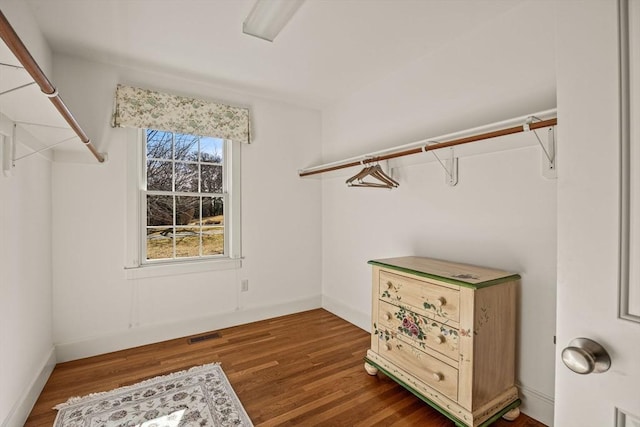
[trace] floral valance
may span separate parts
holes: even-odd
[[[115,108],[112,127],[125,127],[148,128],[174,132],[222,138],[246,143],[250,143],[250,134],[249,113],[248,109],[158,92],[121,85],[116,87]]]

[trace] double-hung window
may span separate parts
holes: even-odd
[[[249,109],[122,85],[118,85],[116,89],[112,127],[135,128],[128,132],[127,174],[129,178],[127,189],[127,250],[125,264],[129,278],[150,277],[158,275],[187,273],[215,269],[240,267],[241,254],[240,213],[240,146],[250,142]],[[139,269],[138,267],[153,265],[159,268]],[[184,262],[205,260],[213,262]]]
[[[215,257],[228,254],[229,248],[228,230],[225,226],[225,220],[228,207],[228,199],[225,156],[227,142],[222,139],[148,129],[144,131],[145,149],[145,180],[143,194],[145,229],[143,245],[144,258],[146,262]]]

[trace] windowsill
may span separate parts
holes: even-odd
[[[188,274],[209,272],[214,271],[236,269],[241,268],[242,264],[242,258],[225,258],[219,259],[202,261],[180,262],[173,263],[151,264],[147,264],[135,267],[125,267],[126,280],[130,280]]]

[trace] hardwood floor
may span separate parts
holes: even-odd
[[[31,427],[52,425],[57,412],[50,408],[74,396],[80,396],[132,384],[153,377],[207,363],[219,361],[255,426],[397,426],[452,427],[453,423],[382,374],[371,377],[363,369],[363,358],[369,345],[369,334],[324,310],[320,309],[220,330],[220,338],[189,344],[187,338],[182,338],[57,365],[25,424]],[[544,427],[540,423],[522,414],[515,422],[500,420],[493,425],[497,427]]]

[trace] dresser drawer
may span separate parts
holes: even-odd
[[[379,355],[393,363],[398,367],[410,373],[431,387],[453,400],[457,400],[458,394],[458,370],[451,366],[427,354],[411,345],[401,337],[394,337],[387,341],[383,339],[380,344]]]
[[[448,319],[459,323],[459,291],[447,287],[434,284],[426,281],[414,279],[383,271],[381,271],[379,275],[378,297],[382,300],[396,305],[400,304],[411,307],[412,311],[444,322]]]
[[[411,341],[414,346],[422,348],[429,348],[438,352],[452,359],[457,363],[459,357],[458,334],[458,330],[449,326],[408,310],[403,306],[397,306],[380,300],[379,307],[378,330],[386,330],[390,333],[401,334],[405,338]]]

